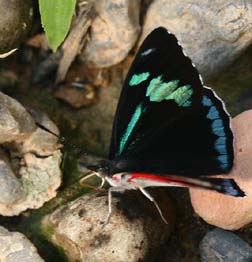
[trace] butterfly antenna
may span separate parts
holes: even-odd
[[[44,126],[45,125],[42,125],[36,121],[35,122],[35,123],[38,127],[47,132],[53,135],[59,139],[61,141],[59,142],[64,142],[65,140],[65,138],[64,137],[60,137],[60,136]]]
[[[35,122],[35,123],[38,127],[47,132],[58,138],[60,143],[65,144],[76,150],[76,149],[78,150],[77,153],[84,154],[88,154],[84,151],[79,147],[75,145],[70,143],[66,143],[66,139],[64,137],[60,136],[43,125],[42,125],[36,121]]]

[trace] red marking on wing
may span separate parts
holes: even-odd
[[[169,184],[172,183],[176,183],[186,186],[188,186],[192,187],[197,186],[191,183],[186,181],[186,178],[181,178],[175,177],[177,178],[161,176],[153,174],[145,173],[131,173],[131,178],[128,180],[137,179],[144,179],[148,180],[161,182]]]

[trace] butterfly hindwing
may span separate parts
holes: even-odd
[[[198,72],[190,60],[183,52],[175,37],[163,28],[157,28],[144,41],[137,54],[125,81],[119,102],[114,122],[109,156],[111,160],[110,173],[128,171],[171,174],[191,176],[209,175],[227,172],[232,168],[233,160],[233,138],[230,126],[230,121],[221,101],[212,90],[203,88]]]

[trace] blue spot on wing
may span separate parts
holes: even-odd
[[[212,132],[216,135],[221,137],[226,135],[224,128],[223,121],[221,119],[217,119],[213,121],[212,124]]]
[[[224,154],[226,155],[220,155],[216,158],[219,160],[222,170],[223,168],[224,170],[228,168],[229,164],[228,157],[228,155]]]
[[[202,101],[202,105],[207,108],[209,108],[206,117],[213,122],[211,124],[212,133],[216,135],[217,137],[216,142],[215,140],[214,147],[215,149],[218,153],[217,159],[219,163],[222,170],[226,170],[228,169],[230,164],[228,152],[227,147],[227,135],[224,123],[222,119],[221,118],[221,114],[218,108],[216,104],[215,106],[214,100],[209,97],[205,95],[204,94]]]
[[[221,119],[217,119],[212,122],[212,127],[213,129],[222,128],[223,126],[223,121]]]
[[[226,137],[220,137],[216,140],[215,145],[219,146],[217,145],[223,145],[224,144],[225,146],[227,139]]]
[[[216,145],[215,143],[215,147],[218,152],[222,155],[227,154],[227,149],[225,144],[220,145]]]
[[[212,101],[211,100],[211,99],[206,96],[203,96],[202,103],[204,106],[208,106],[209,107],[213,105]]]
[[[207,118],[212,120],[220,118],[219,112],[218,111],[216,107],[215,106],[211,106],[209,111],[207,115]]]

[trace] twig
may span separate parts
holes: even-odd
[[[63,51],[63,56],[59,63],[58,70],[57,69],[56,79],[55,83],[56,85],[65,79],[66,75],[71,64],[74,60],[78,53],[82,48],[85,42],[84,40],[88,30],[91,25],[92,21],[96,15],[96,13],[94,9],[92,4],[91,3],[87,5],[86,4],[84,9],[79,13],[77,17],[69,34],[65,40],[61,48]]]

